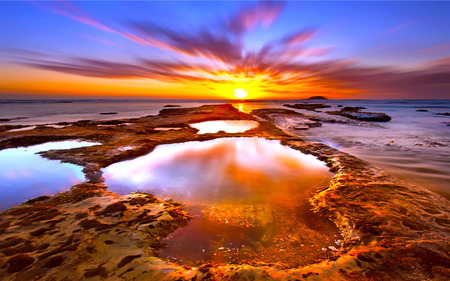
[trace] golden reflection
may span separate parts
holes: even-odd
[[[328,221],[311,212],[308,200],[311,189],[328,184],[331,175],[324,163],[311,156],[281,145],[279,141],[256,138],[222,138],[216,140],[157,146],[150,154],[132,160],[114,164],[104,169],[105,182],[113,192],[125,193],[136,189],[152,193],[156,196],[178,200],[185,204],[185,208],[194,218],[187,227],[178,229],[165,240],[167,247],[161,250],[160,254],[173,262],[194,266],[209,262],[219,264],[230,263],[234,264],[249,263],[273,263],[280,262],[292,267],[300,266],[321,259],[332,257],[339,238],[338,230]]]

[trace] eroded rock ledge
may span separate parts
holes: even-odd
[[[447,280],[450,276],[450,219],[449,201],[424,189],[406,184],[361,160],[319,143],[310,143],[288,135],[267,121],[260,121],[260,126],[244,133],[232,134],[223,133],[198,135],[188,124],[201,121],[238,119],[256,120],[253,116],[242,113],[227,105],[213,106],[209,105],[190,109],[182,108],[164,109],[159,115],[133,119],[98,122],[82,121],[68,124],[63,128],[42,127],[27,131],[0,134],[0,148],[37,144],[55,140],[78,139],[101,141],[102,145],[65,150],[54,150],[42,154],[46,157],[82,165],[89,181],[72,187],[70,191],[47,197],[37,198],[0,214],[0,276],[7,280],[304,280]],[[229,136],[250,136],[278,139],[284,144],[325,161],[335,175],[330,183],[313,194],[310,200],[313,210],[335,222],[345,239],[343,248],[335,260],[326,260],[300,268],[287,268],[282,264],[237,265],[217,266],[209,264],[196,268],[172,264],[155,256],[161,238],[189,221],[189,216],[178,203],[163,201],[148,194],[139,193],[122,196],[109,192],[103,182],[100,169],[116,162],[146,154],[160,144],[190,141],[200,141]],[[179,128],[178,130],[154,130],[160,127]]]

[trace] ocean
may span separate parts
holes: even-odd
[[[292,109],[305,114],[326,118],[331,116],[325,111],[341,109],[337,106],[358,106],[367,108],[362,111],[375,112],[383,112],[392,117],[391,121],[382,123],[372,122],[353,121],[345,124],[324,122],[321,127],[315,127],[308,130],[297,130],[285,128],[289,133],[314,142],[322,142],[330,146],[354,155],[375,165],[407,182],[424,187],[450,199],[450,116],[437,114],[450,112],[450,100],[322,100],[318,101],[303,100],[275,101],[258,101],[230,102],[237,108],[247,113],[253,109],[273,107],[283,108],[283,104],[305,102],[324,103],[332,107],[321,109],[316,112],[297,109]],[[84,120],[105,120],[140,117],[157,114],[166,104],[179,105],[183,107],[193,107],[208,103],[211,104],[229,102],[210,100],[114,100],[0,100],[0,125],[23,125],[27,126]]]

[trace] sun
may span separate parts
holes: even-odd
[[[238,99],[245,99],[247,96],[247,91],[242,88],[236,88],[232,91],[234,91],[234,96]]]

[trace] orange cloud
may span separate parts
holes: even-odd
[[[56,3],[51,10],[108,33],[114,33],[145,46],[151,45],[177,54],[178,60],[171,59],[161,60],[138,57],[132,61],[122,62],[98,58],[68,57],[60,57],[23,50],[9,50],[20,64],[39,69],[84,77],[113,80],[109,83],[115,85],[121,84],[120,80],[149,80],[163,82],[175,88],[189,87],[210,94],[215,90],[220,95],[228,91],[231,96],[233,88],[242,88],[247,90],[251,98],[305,97],[300,95],[325,93],[329,96],[347,96],[364,91],[375,97],[387,97],[386,93],[393,93],[399,97],[403,95],[419,96],[421,92],[438,87],[441,93],[449,93],[449,85],[442,82],[448,81],[449,65],[441,63],[438,68],[429,66],[417,71],[404,72],[382,67],[363,67],[344,61],[325,61],[317,63],[303,63],[297,58],[305,56],[319,56],[333,50],[329,47],[315,48],[306,48],[305,43],[312,39],[316,33],[316,29],[304,28],[271,41],[256,51],[247,51],[242,44],[244,34],[259,25],[267,26],[273,23],[283,10],[284,2],[261,2],[253,6],[242,9],[235,15],[213,25],[188,32],[181,27],[177,28],[161,26],[151,22],[129,21],[119,29],[100,23],[73,5]],[[408,23],[387,31],[390,33],[404,28],[412,23]],[[129,86],[134,89],[146,89],[145,85],[137,87]],[[102,84],[101,89],[108,88]]]

